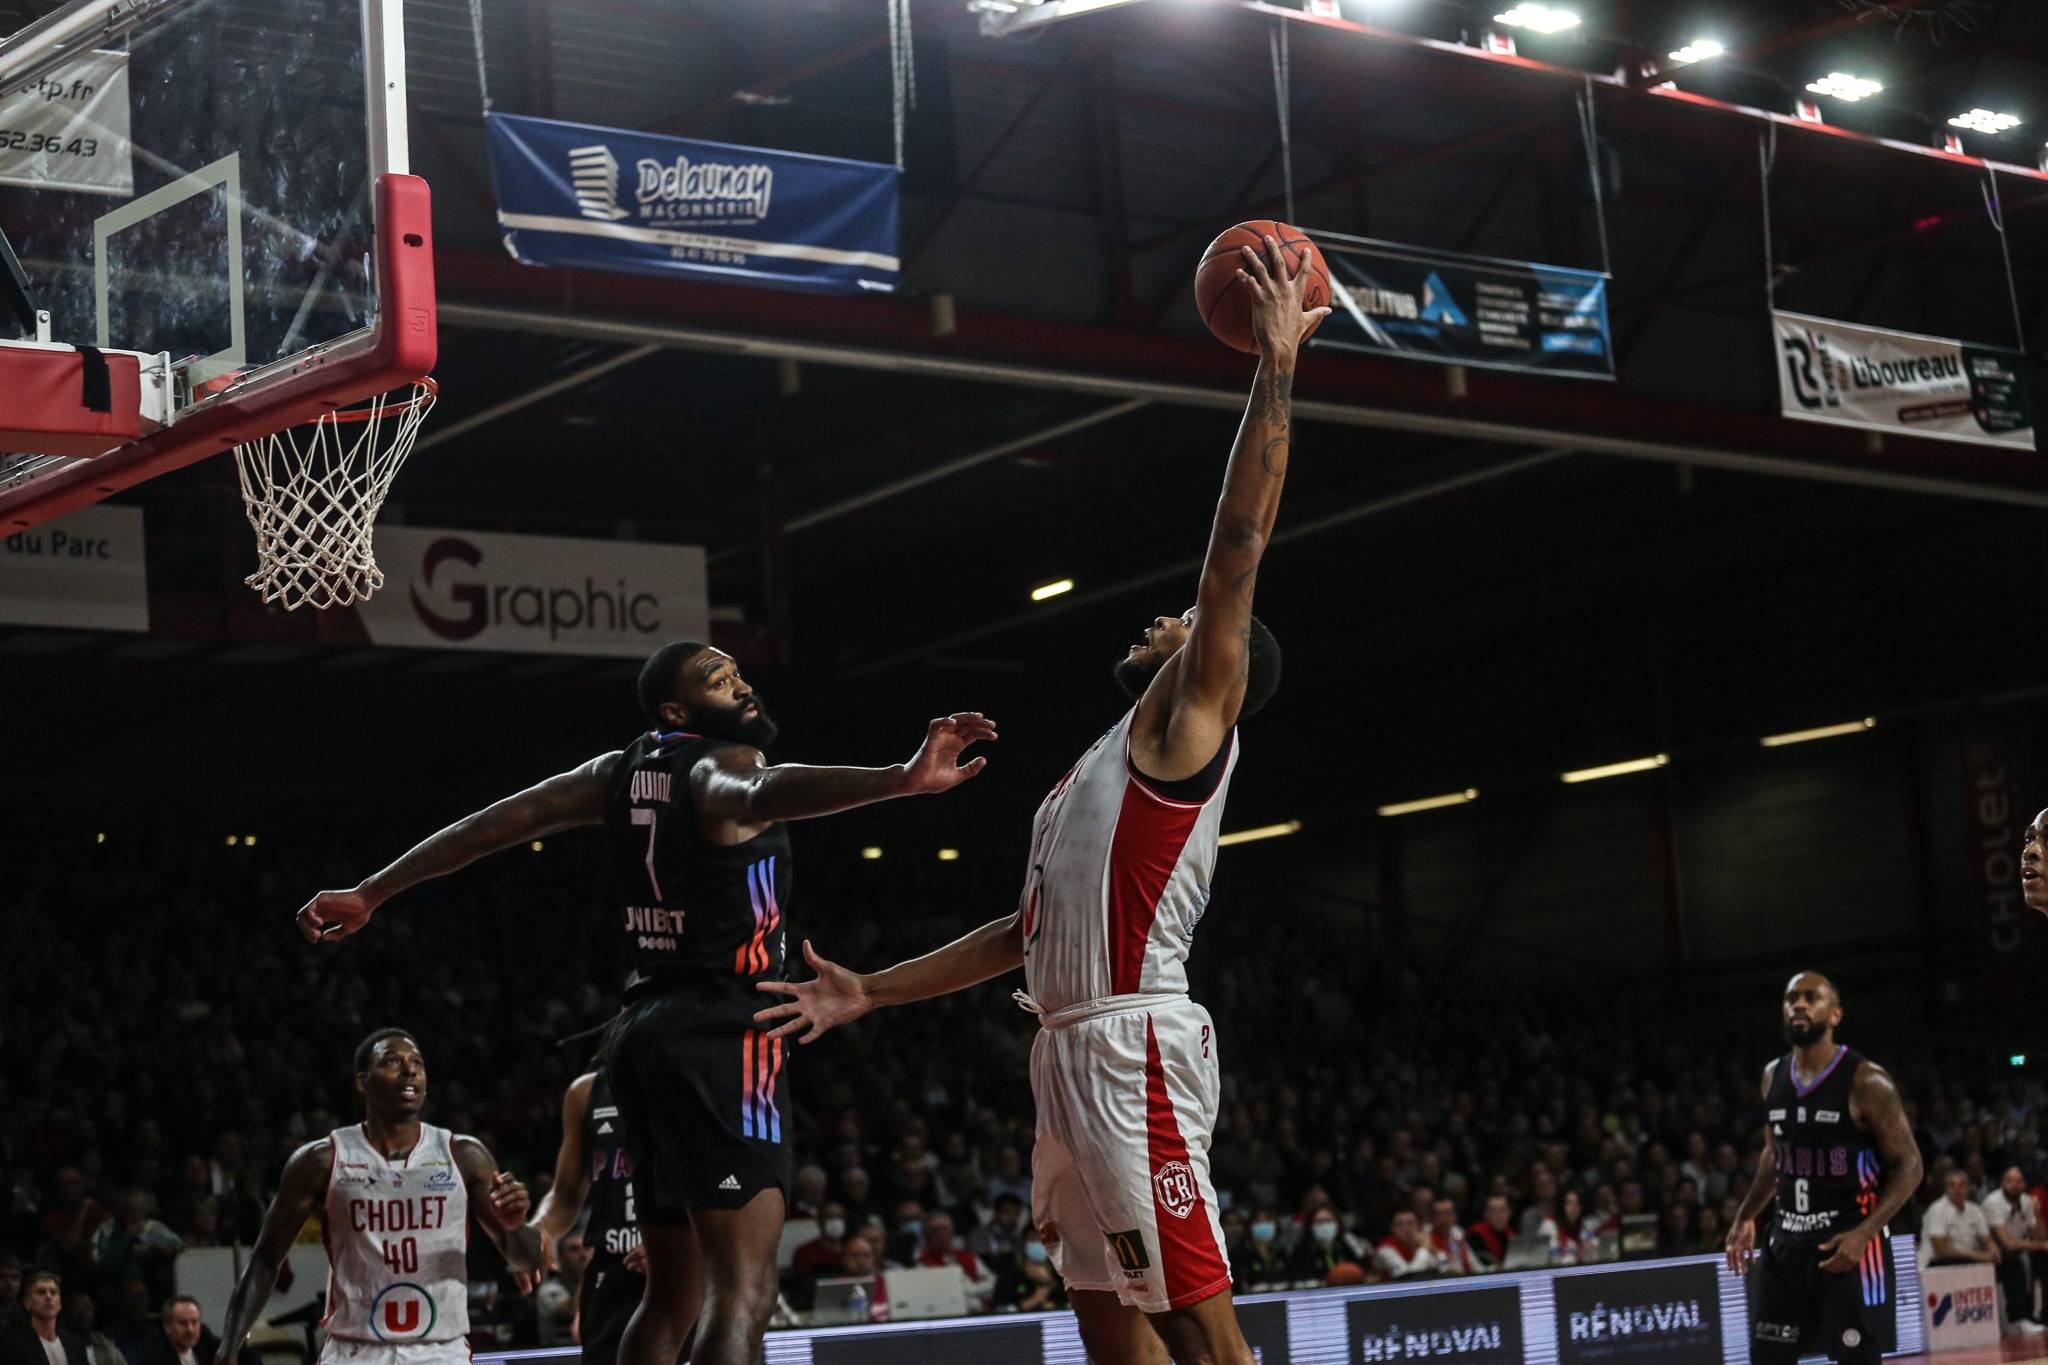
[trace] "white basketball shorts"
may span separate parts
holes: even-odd
[[[320,1365],[471,1365],[471,1351],[467,1340],[461,1338],[439,1342],[371,1342],[345,1338],[329,1337],[323,1342],[319,1357]]]
[[[1033,1159],[1033,1219],[1055,1265],[1071,1289],[1114,1291],[1123,1303],[1152,1313],[1182,1308],[1229,1288],[1231,1281],[1210,1171],[1210,1149],[1219,1096],[1219,1068],[1209,1012],[1183,994],[1110,997],[1046,1015],[1030,1059],[1038,1126]]]

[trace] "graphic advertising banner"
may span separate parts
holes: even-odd
[[[898,171],[892,166],[702,141],[492,112],[486,116],[494,183],[505,244],[515,258],[528,264],[695,278],[815,292],[892,292],[897,280]]]
[[[1923,1319],[1926,1325],[1926,1350],[1932,1354],[1961,1348],[1997,1346],[2002,1338],[1995,1270],[1989,1265],[1975,1264],[1962,1266],[1927,1267],[1921,1271]]]
[[[143,508],[100,504],[7,536],[0,543],[0,623],[138,632],[149,630]]]
[[[1308,231],[1331,269],[1332,308],[1310,345],[1379,352],[1439,362],[1610,380],[1614,377],[1605,276],[1595,272],[1428,250],[1316,230]]]
[[[1288,1304],[1283,1301],[1237,1303],[1236,1315],[1241,1330],[1259,1365],[1291,1365],[1288,1325]]]
[[[125,52],[95,51],[42,77],[21,92],[0,102],[0,184],[118,196],[133,195],[129,58]]]
[[[1862,326],[1775,310],[1773,316],[1783,416],[1799,420],[2030,450],[2035,448],[2031,394],[2024,359],[2018,351]]]
[[[643,657],[670,639],[707,639],[709,626],[704,553],[701,547],[455,531],[390,525],[376,531],[376,553],[387,578],[383,588],[355,608],[373,644],[526,653]]]
[[[1345,1305],[1349,1343],[1348,1360],[1356,1364],[1453,1356],[1465,1365],[1521,1365],[1523,1346],[1520,1286],[1512,1284],[1404,1296],[1356,1300]]]
[[[1554,1282],[1556,1327],[1560,1365],[1604,1365],[1608,1362],[1658,1361],[1670,1365],[1720,1365],[1723,1361],[1719,1269],[1711,1263],[1689,1263],[1560,1275]]]

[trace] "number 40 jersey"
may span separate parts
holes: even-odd
[[[362,1342],[400,1343],[457,1341],[467,1336],[467,1188],[453,1156],[449,1130],[422,1124],[419,1141],[404,1158],[390,1162],[369,1142],[361,1124],[333,1131],[333,1161],[323,1213],[323,1236],[330,1265],[325,1331],[329,1337]]]

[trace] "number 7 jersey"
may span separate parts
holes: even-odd
[[[1208,906],[1224,806],[1238,754],[1236,729],[1226,737],[1207,789],[1177,800],[1158,789],[1178,790],[1182,784],[1150,782],[1136,771],[1128,752],[1134,709],[1091,747],[1045,799],[1035,817],[1030,865],[1020,907],[1028,992],[1047,1013],[1111,996],[1187,993],[1186,963],[1196,926]]]
[[[468,1334],[466,1254],[468,1234],[467,1186],[454,1159],[449,1130],[423,1124],[415,1148],[399,1161],[389,1161],[369,1142],[361,1124],[332,1132],[332,1163],[322,1217],[324,1242],[330,1265],[325,1332],[331,1337],[357,1341],[393,1343],[456,1341]]]

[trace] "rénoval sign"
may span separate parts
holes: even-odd
[[[667,640],[708,637],[709,625],[704,552],[701,547],[387,526],[376,531],[376,553],[387,578],[383,588],[356,609],[373,644],[565,655],[642,657]]]

